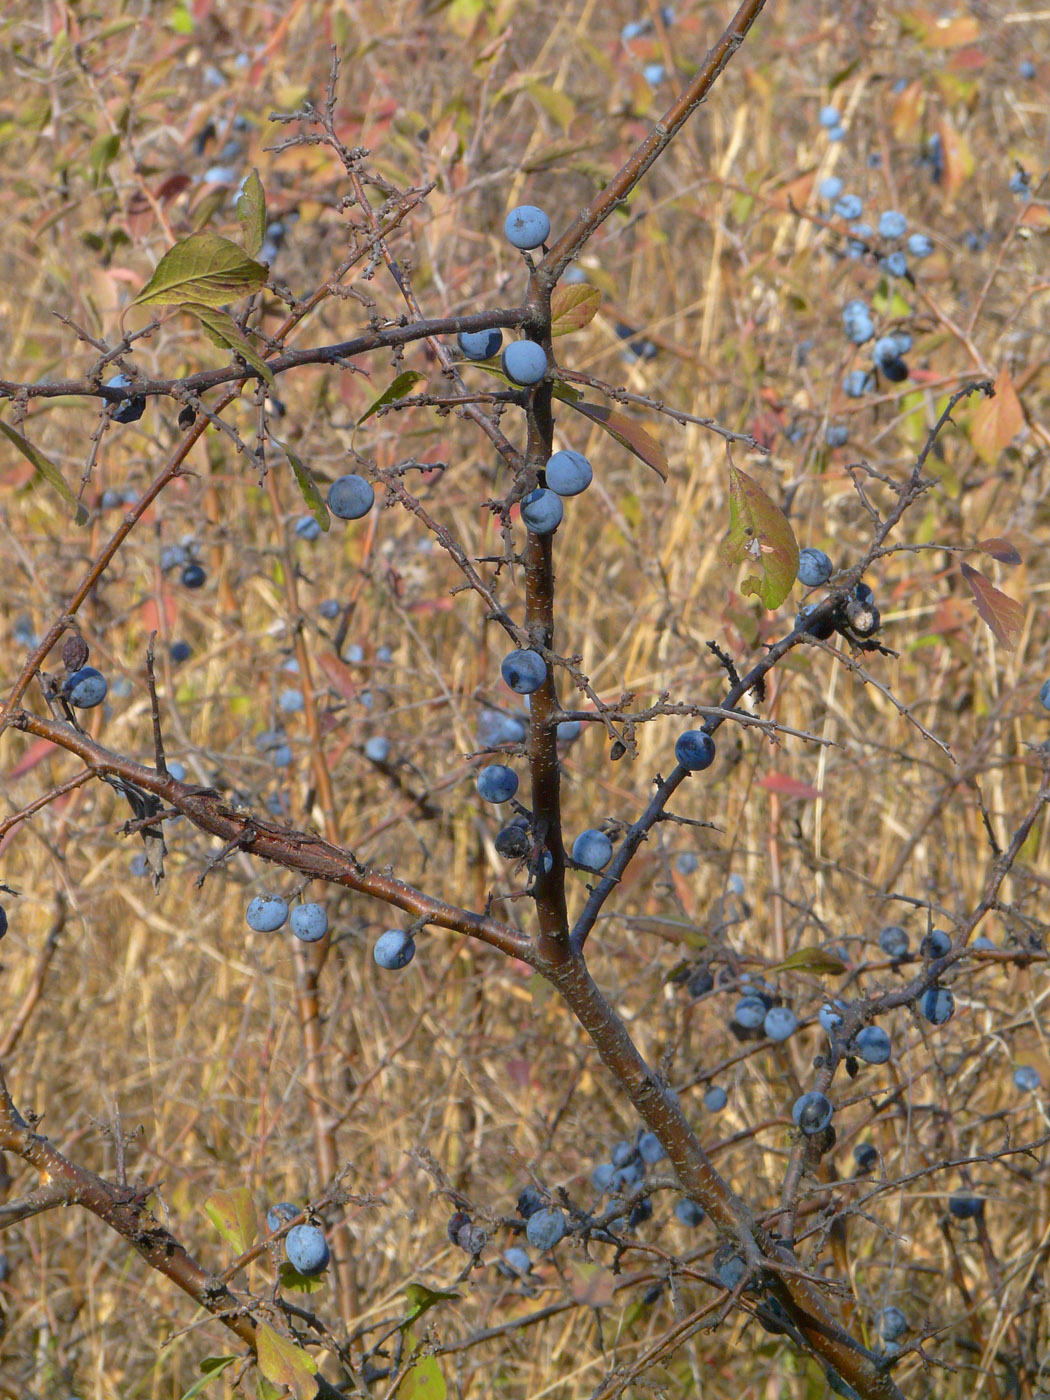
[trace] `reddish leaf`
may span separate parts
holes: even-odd
[[[822,796],[822,791],[782,773],[775,772],[758,779],[758,785],[776,794],[792,798],[815,799]]]
[[[667,479],[668,465],[666,456],[659,442],[638,424],[620,414],[601,406],[581,400],[570,404],[575,410],[599,425],[617,441],[655,471],[663,481]]]
[[[977,542],[977,548],[986,553],[1004,565],[1015,566],[1022,562],[1021,556],[1011,542],[1005,538],[997,537]]]
[[[961,566],[963,575],[970,587],[980,616],[1003,646],[1012,650],[1017,646],[1023,625],[1024,611],[1020,604],[998,589],[982,574],[964,562]]]
[[[1024,425],[1024,413],[1008,370],[1004,367],[996,378],[993,397],[983,399],[973,414],[970,423],[970,436],[973,447],[986,463],[995,464],[1004,450]]]
[[[585,283],[556,288],[551,297],[551,337],[558,337],[583,328],[594,318],[601,301],[601,293],[597,287]]]
[[[944,187],[950,195],[956,194],[964,181],[974,173],[975,164],[972,151],[965,137],[955,129],[949,119],[943,117],[937,124],[937,129],[941,139],[944,165]]]

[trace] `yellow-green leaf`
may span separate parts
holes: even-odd
[[[576,115],[575,105],[569,96],[563,91],[559,91],[537,81],[531,80],[525,82],[524,86],[534,100],[565,132]]]
[[[584,284],[575,284],[556,288],[551,297],[551,337],[558,337],[581,329],[591,321],[598,310],[601,300],[601,293],[596,286]]]
[[[612,410],[581,399],[571,404],[575,410],[600,426],[618,442],[652,469],[666,482],[668,465],[666,456],[659,442],[637,423]]]
[[[221,1235],[239,1255],[248,1249],[256,1236],[257,1228],[257,1216],[250,1191],[245,1187],[213,1193],[204,1203],[204,1209]]]
[[[399,1400],[445,1400],[447,1393],[446,1383],[436,1358],[430,1355],[418,1361],[406,1372],[397,1392]]]
[[[964,561],[961,566],[961,570],[973,594],[976,606],[981,617],[1002,645],[1011,650],[1015,649],[1020,639],[1024,621],[1024,610],[1018,602],[998,589],[982,574]]]
[[[323,531],[328,531],[330,527],[330,518],[325,501],[307,466],[287,443],[273,437],[275,444],[284,452],[292,466],[296,480],[306,505],[317,520]]]
[[[267,1380],[291,1390],[296,1400],[310,1400],[316,1393],[317,1364],[313,1357],[289,1339],[282,1336],[266,1323],[258,1327],[256,1341],[259,1370]]]
[[[310,1294],[321,1291],[325,1286],[325,1280],[323,1275],[317,1275],[309,1276],[300,1274],[288,1260],[282,1262],[279,1268],[279,1281],[282,1291],[304,1294]]]
[[[182,305],[189,302],[218,307],[254,292],[266,285],[268,270],[264,265],[253,260],[235,243],[214,233],[204,232],[191,235],[177,243],[164,254],[154,273],[132,304]]]
[[[359,426],[380,409],[405,397],[418,382],[425,381],[425,376],[417,371],[407,370],[397,376],[390,386],[371,402],[357,422]]]
[[[205,1358],[199,1365],[203,1375],[182,1395],[181,1400],[195,1400],[212,1381],[239,1358],[233,1355],[225,1355]]]
[[[227,312],[213,306],[185,303],[183,309],[197,318],[209,340],[220,348],[224,348],[235,352],[260,374],[270,387],[275,387],[274,377],[271,370],[247,337],[240,329]]]
[[[403,1328],[409,1325],[424,1313],[441,1301],[458,1298],[462,1295],[453,1291],[434,1290],[425,1285],[413,1282],[405,1286],[403,1291],[408,1300],[410,1310],[399,1326]]]
[[[995,380],[993,397],[981,399],[970,420],[969,433],[973,448],[985,462],[994,465],[1005,449],[1024,425],[1024,413],[1008,369],[1004,367]]]
[[[0,430],[31,463],[45,480],[51,485],[73,510],[76,525],[84,525],[88,519],[88,513],[85,507],[77,501],[58,468],[36,447],[7,424],[0,420]]]
[[[721,546],[722,559],[729,565],[745,563],[755,571],[748,573],[741,585],[743,594],[757,596],[768,611],[779,607],[790,591],[798,572],[799,549],[789,522],[773,501],[750,476],[730,464],[730,528]]]
[[[257,170],[253,168],[243,183],[243,187],[236,200],[235,208],[242,230],[244,247],[249,256],[255,258],[262,244],[265,235],[266,219],[266,207],[265,194]]]
[[[838,975],[848,970],[845,963],[822,948],[816,947],[807,947],[798,949],[769,971],[774,972],[795,971],[795,970]]]

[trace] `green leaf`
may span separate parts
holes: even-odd
[[[593,285],[577,284],[556,288],[551,297],[551,337],[562,336],[583,328],[592,320],[598,309],[601,301],[601,291]]]
[[[414,370],[406,370],[397,376],[390,386],[372,401],[358,421],[358,427],[380,409],[405,397],[418,382],[425,381],[426,376]]]
[[[798,949],[769,971],[776,972],[799,970],[839,975],[847,970],[847,966],[838,958],[819,947],[806,947]]]
[[[574,103],[566,93],[534,80],[527,80],[523,85],[541,109],[561,127],[563,132],[567,130],[575,117],[576,111]]]
[[[405,1373],[397,1392],[401,1400],[445,1400],[447,1389],[444,1378],[436,1358],[430,1355],[418,1361]]]
[[[180,305],[194,303],[218,307],[254,292],[266,285],[268,269],[248,256],[237,244],[214,233],[206,232],[191,235],[176,244],[164,254],[154,273],[132,304]]]
[[[241,191],[236,200],[235,208],[242,230],[244,247],[249,256],[253,258],[257,255],[265,235],[266,219],[266,207],[265,194],[257,171],[254,167],[245,180]]]
[[[582,398],[582,393],[573,386],[564,381],[555,379],[552,383],[552,394],[554,398],[571,405],[578,403]]]
[[[308,508],[317,520],[323,531],[328,531],[330,527],[330,516],[324,499],[309,469],[289,445],[273,436],[273,441],[285,454],[290,462],[305,503]]]
[[[256,1340],[259,1370],[266,1379],[291,1390],[296,1400],[310,1400],[316,1393],[317,1364],[313,1357],[289,1339],[282,1336],[266,1323],[258,1327]]]
[[[666,482],[668,472],[667,458],[659,442],[638,424],[611,409],[581,400],[570,404],[578,412],[600,426],[621,445],[651,468]]]
[[[204,1203],[204,1209],[221,1235],[239,1255],[249,1248],[257,1233],[257,1216],[250,1191],[245,1187],[213,1193]]]
[[[319,1291],[325,1286],[323,1276],[308,1276],[300,1274],[289,1261],[283,1261],[279,1269],[279,1279],[280,1287],[286,1291],[304,1294],[311,1294]]]
[[[746,562],[758,571],[748,574],[741,586],[743,594],[757,596],[768,611],[776,609],[786,598],[797,576],[799,559],[798,545],[788,520],[753,478],[730,464],[730,528],[720,550],[724,562],[730,566]]]
[[[275,387],[274,377],[271,370],[247,337],[225,311],[211,306],[186,303],[182,308],[199,320],[206,335],[211,342],[221,348],[234,351],[252,367],[256,370],[271,388]]]
[[[0,421],[0,430],[31,463],[36,469],[67,503],[73,511],[76,525],[84,525],[88,519],[88,513],[85,507],[76,500],[58,468],[41,452],[35,446],[4,422]]]
[[[205,1358],[200,1364],[200,1369],[204,1374],[182,1395],[181,1400],[194,1400],[225,1369],[241,1358],[231,1355]]]
[[[120,146],[120,134],[110,132],[96,139],[91,145],[89,152],[89,163],[92,171],[94,187],[98,188],[108,167],[117,156]]]
[[[425,1285],[413,1282],[405,1286],[403,1291],[408,1300],[410,1311],[399,1325],[403,1328],[409,1325],[431,1308],[443,1300],[457,1299],[462,1295],[453,1291],[434,1290]]]

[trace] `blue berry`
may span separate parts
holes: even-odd
[[[958,1219],[971,1219],[979,1217],[984,1211],[985,1203],[983,1198],[963,1193],[955,1193],[948,1199],[948,1208],[951,1215]]]
[[[283,713],[299,713],[304,707],[304,698],[301,690],[290,688],[282,691],[278,699],[278,706]]]
[[[130,873],[134,876],[139,878],[148,876],[150,873],[150,866],[149,861],[145,853],[141,852],[134,855],[129,863]]]
[[[638,1150],[641,1158],[644,1163],[651,1166],[656,1164],[666,1157],[666,1152],[656,1136],[650,1132],[645,1132],[638,1139]]]
[[[833,213],[840,218],[848,221],[859,219],[863,209],[863,202],[860,197],[851,193],[840,196],[833,205]]]
[[[1041,1077],[1038,1070],[1033,1065],[1020,1065],[1013,1071],[1013,1082],[1016,1088],[1024,1092],[1036,1092],[1041,1086]]]
[[[909,949],[909,936],[901,926],[891,925],[882,929],[878,936],[878,942],[882,951],[892,958],[896,959],[904,957]]]
[[[705,1213],[700,1204],[688,1197],[682,1197],[675,1204],[674,1213],[677,1220],[688,1228],[697,1228],[705,1218]]]
[[[315,1226],[304,1224],[292,1227],[285,1238],[285,1249],[288,1260],[299,1274],[308,1277],[314,1277],[324,1272],[330,1261],[330,1249],[322,1231]]]
[[[804,604],[796,616],[795,625],[795,630],[815,637],[821,640],[827,640],[835,630],[833,617],[829,616],[819,619],[815,615],[821,604]]]
[[[510,211],[505,220],[504,231],[509,243],[520,249],[527,250],[536,248],[547,242],[551,231],[551,224],[548,215],[542,210],[532,205],[521,205]]]
[[[343,655],[343,660],[350,664],[360,664],[364,658],[364,649],[362,645],[358,643],[351,643],[345,649]]]
[[[266,1218],[267,1229],[272,1234],[288,1221],[294,1219],[302,1213],[301,1207],[289,1202],[280,1202],[268,1207]]]
[[[833,1105],[825,1095],[817,1091],[810,1091],[800,1096],[795,1102],[792,1112],[793,1120],[803,1133],[810,1136],[820,1132],[830,1123],[833,1113]]]
[[[144,396],[134,396],[129,398],[125,398],[118,403],[112,414],[113,421],[124,424],[134,422],[142,417],[146,406],[146,400]],[[131,386],[132,380],[124,374],[119,374],[106,381],[106,387],[117,389],[126,389]]]
[[[377,763],[383,763],[388,759],[390,747],[389,740],[384,736],[372,736],[365,742],[364,749],[365,756],[371,761]]]
[[[527,737],[527,724],[520,717],[499,710],[483,709],[478,717],[477,732],[480,747],[493,748],[501,745],[523,743]]]
[[[700,863],[699,858],[694,852],[685,852],[680,854],[675,858],[674,865],[675,869],[680,873],[687,876],[695,873],[699,868]]]
[[[190,644],[183,640],[172,643],[169,649],[169,654],[171,659],[174,664],[180,664],[189,659],[192,654],[192,648]]]
[[[185,545],[172,545],[163,547],[160,557],[160,567],[164,573],[188,563],[189,556]]]
[[[100,671],[90,666],[85,666],[68,675],[63,686],[63,691],[74,708],[87,709],[96,707],[102,703],[108,691],[108,683]]]
[[[616,1169],[612,1162],[603,1162],[596,1165],[591,1172],[590,1181],[593,1188],[598,1191],[603,1193],[611,1188]]]
[[[332,514],[342,519],[358,519],[368,514],[374,503],[374,489],[368,481],[356,474],[347,474],[336,479],[329,488],[327,496],[328,507]]]
[[[556,729],[557,740],[562,743],[571,743],[578,738],[582,730],[582,722],[578,720],[565,720],[558,723]]]
[[[477,332],[462,332],[457,335],[458,347],[466,358],[475,361],[489,360],[499,354],[503,340],[503,332],[498,327]]]
[[[529,1242],[533,1247],[542,1251],[548,1251],[554,1248],[566,1234],[567,1230],[564,1214],[559,1208],[543,1208],[530,1215],[526,1227],[526,1235]]]
[[[835,1006],[829,1003],[825,1003],[818,1013],[818,1021],[822,1028],[830,1034],[842,1024],[842,1016]]]
[[[185,781],[186,777],[186,769],[184,765],[176,760],[168,760],[167,765],[169,776],[180,782]]]
[[[856,1037],[853,1043],[853,1049],[859,1058],[870,1064],[880,1064],[888,1062],[891,1055],[891,1041],[887,1033],[880,1027],[872,1025],[863,1028]]]
[[[245,918],[249,927],[258,932],[272,932],[281,928],[289,917],[289,904],[281,897],[274,895],[261,895],[253,898],[247,907]]]
[[[316,540],[321,533],[321,527],[315,516],[307,515],[299,518],[296,522],[294,529],[295,534],[298,538],[308,541]]]
[[[526,386],[536,384],[543,380],[548,368],[546,353],[541,345],[531,340],[520,340],[510,344],[504,349],[501,362],[504,373],[514,382]]]
[[[838,423],[833,423],[828,425],[825,436],[826,445],[830,448],[839,448],[846,445],[849,439],[849,425]]]
[[[908,1332],[909,1326],[908,1319],[902,1310],[894,1306],[890,1306],[880,1311],[876,1319],[876,1326],[881,1336],[884,1341],[895,1341]]]
[[[652,26],[649,19],[628,22],[621,30],[621,41],[626,44],[640,37],[649,31]]]
[[[843,182],[838,176],[829,176],[822,180],[818,187],[818,193],[821,199],[830,202],[838,198],[842,193],[844,186]]]
[[[931,1024],[938,1025],[944,1024],[953,1017],[955,1009],[954,996],[948,988],[932,986],[923,995],[920,1002],[920,1009],[923,1015]]]
[[[821,126],[827,129],[832,129],[841,125],[841,114],[832,106],[828,105],[821,108],[819,115],[819,122]]]
[[[1025,80],[1032,80],[1036,75],[1036,65],[1030,60],[1026,59],[1021,61],[1018,68],[1019,76]]]
[[[341,606],[337,599],[323,599],[318,608],[319,615],[326,620],[333,620],[338,617],[341,610]]]
[[[1040,688],[1038,697],[1040,703],[1044,709],[1050,711],[1050,679],[1046,679],[1042,684]]]
[[[878,232],[881,237],[888,239],[895,239],[903,237],[907,230],[908,224],[907,218],[897,210],[887,210],[880,215],[878,223]]]
[[[634,1161],[637,1155],[637,1147],[631,1142],[625,1139],[616,1143],[610,1153],[610,1159],[615,1168],[622,1168]]]
[[[713,1113],[721,1112],[726,1107],[728,1100],[727,1092],[723,1087],[713,1085],[708,1087],[703,1096],[703,1104],[706,1111]]]
[[[479,772],[476,783],[478,793],[484,801],[495,804],[500,804],[511,800],[517,792],[519,781],[518,776],[514,770],[504,765],[495,764],[484,768]]]
[[[914,233],[907,239],[907,252],[916,259],[923,259],[931,255],[934,251],[933,241],[926,235],[922,233]]]
[[[847,240],[847,252],[849,257],[854,260],[862,258],[868,250],[867,245],[873,236],[873,230],[870,225],[865,222],[857,222],[850,225],[850,232],[853,236]]]
[[[713,738],[703,730],[688,730],[679,736],[675,746],[675,756],[678,763],[684,768],[690,771],[701,771],[707,768],[713,763],[715,756],[715,744]]]
[[[200,589],[206,581],[206,571],[199,563],[193,562],[186,565],[181,574],[181,581],[184,587],[191,589]]]
[[[518,649],[509,653],[501,662],[501,675],[510,689],[520,694],[530,694],[541,688],[547,676],[547,667],[542,655],[531,649]]]
[[[764,1032],[767,1037],[775,1041],[785,1041],[797,1030],[798,1026],[797,1018],[789,1008],[782,1006],[776,1006],[769,1009],[765,1016],[763,1026]]]
[[[970,945],[971,951],[997,951],[996,944],[990,939],[982,935],[974,939]]]
[[[843,379],[842,388],[847,397],[860,398],[874,389],[874,380],[870,372],[862,369],[855,369],[848,372]]]
[[[733,1014],[733,1018],[737,1024],[748,1029],[755,1029],[763,1025],[768,1008],[763,1000],[756,996],[747,995],[741,998],[737,1003]]]
[[[650,63],[645,66],[643,70],[643,75],[646,81],[651,87],[655,88],[659,86],[665,81],[666,75],[666,70],[663,64],[657,63]]]
[[[825,552],[817,548],[807,547],[799,552],[798,581],[807,587],[817,587],[827,582],[833,571],[832,561]]]
[[[899,250],[891,253],[880,261],[880,265],[893,277],[904,277],[907,273],[907,259],[905,254]]]
[[[873,1144],[865,1142],[855,1144],[853,1151],[853,1158],[858,1168],[865,1171],[873,1169],[878,1160],[878,1152]]]
[[[951,950],[952,944],[951,935],[944,930],[935,929],[923,938],[920,947],[920,952],[922,956],[934,959],[946,956]]]
[[[520,502],[520,510],[521,518],[527,529],[534,534],[544,535],[553,533],[561,523],[564,513],[560,496],[552,490],[538,488],[524,495]]]
[[[560,496],[574,496],[584,491],[591,482],[593,474],[590,462],[583,454],[570,450],[563,450],[555,453],[548,459],[545,470],[546,483],[549,488]]]
[[[293,935],[303,942],[316,942],[322,940],[328,929],[328,918],[324,906],[319,903],[305,903],[295,907],[290,914],[290,925]]]
[[[387,970],[400,970],[409,964],[415,953],[415,942],[404,930],[392,929],[381,934],[374,945],[373,956],[376,964]]]
[[[748,1270],[746,1262],[742,1256],[734,1251],[732,1247],[722,1246],[716,1253],[713,1260],[715,1272],[724,1288],[730,1291],[734,1290],[747,1274]]]
[[[530,1185],[522,1189],[517,1199],[516,1206],[517,1212],[520,1217],[526,1220],[537,1211],[543,1208],[544,1200],[536,1188]]]
[[[1009,183],[1010,193],[1027,198],[1029,194],[1030,177],[1026,171],[1019,169],[1012,174]],[[139,400],[131,402],[145,402]]]
[[[608,836],[596,829],[588,829],[576,837],[572,849],[572,859],[579,865],[589,870],[599,871],[607,865],[613,854],[613,846]]]
[[[827,138],[829,142],[840,142],[844,140],[846,135],[845,128],[841,125],[836,125],[827,129]]]
[[[512,1246],[503,1252],[503,1260],[512,1274],[523,1278],[531,1272],[531,1259],[527,1252],[519,1246]]]
[[[843,322],[848,336],[856,344],[863,344],[874,336],[874,323],[870,309],[862,299],[853,299],[847,303],[843,309]]]

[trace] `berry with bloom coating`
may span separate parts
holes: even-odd
[[[323,938],[328,928],[328,920],[325,908],[319,903],[305,903],[293,908],[290,917],[291,932],[302,942],[317,942]]]
[[[985,1204],[984,1199],[972,1195],[961,1193],[955,1193],[948,1199],[948,1208],[951,1215],[958,1219],[975,1219],[983,1213]]]
[[[144,396],[134,396],[121,400],[117,405],[112,414],[113,421],[124,424],[136,421],[142,417],[146,406],[146,400]],[[132,383],[131,378],[123,374],[119,374],[106,381],[106,387],[117,389],[128,389]]]
[[[377,940],[373,950],[374,961],[381,967],[387,970],[400,970],[409,964],[415,953],[415,944],[411,936],[401,929],[392,929],[384,932]]]
[[[646,1132],[639,1137],[638,1144],[639,1155],[644,1163],[648,1165],[655,1165],[666,1157],[666,1152],[656,1136],[650,1132]]]
[[[1050,712],[1050,679],[1045,680],[1040,688],[1039,695],[1040,704]]]
[[[322,1231],[316,1226],[302,1224],[292,1228],[285,1238],[285,1250],[289,1262],[298,1273],[306,1277],[316,1277],[327,1268],[331,1258],[328,1244]]]
[[[825,1095],[817,1091],[810,1091],[800,1096],[795,1102],[792,1112],[794,1121],[806,1136],[811,1136],[822,1131],[830,1123],[833,1113],[833,1105]]]
[[[901,926],[891,925],[882,929],[878,936],[878,942],[882,951],[892,958],[900,958],[906,955],[909,949],[909,936]]]
[[[519,1246],[512,1246],[503,1252],[503,1261],[512,1274],[523,1278],[531,1272],[531,1260],[527,1252]]]
[[[846,332],[851,341],[858,345],[863,344],[874,336],[874,321],[867,303],[859,299],[853,299],[847,303],[843,309],[843,321]]]
[[[797,1018],[789,1008],[782,1006],[776,1006],[769,1009],[764,1019],[763,1028],[766,1036],[775,1041],[786,1041],[794,1032],[798,1026]]]
[[[527,386],[539,383],[544,377],[547,371],[547,358],[543,347],[536,342],[529,340],[514,341],[504,349],[501,361],[504,373],[515,383]]]
[[[837,109],[829,105],[821,108],[819,115],[819,122],[821,126],[827,129],[832,129],[841,125],[841,116]]]
[[[575,863],[589,870],[600,871],[611,859],[613,852],[612,842],[606,834],[596,829],[588,829],[577,835],[572,848],[572,858]]]
[[[907,230],[908,222],[906,217],[897,210],[887,210],[880,215],[878,225],[878,232],[881,237],[889,239],[901,238]]]
[[[935,929],[924,937],[920,946],[920,953],[924,956],[932,959],[944,957],[951,951],[952,944],[950,935],[945,930]]]
[[[460,332],[457,337],[458,347],[467,359],[477,361],[487,360],[496,356],[502,347],[503,333],[498,327],[477,332]]]
[[[915,233],[909,236],[906,246],[909,254],[916,259],[922,259],[932,255],[934,248],[933,241],[926,235],[922,233]]]
[[[858,1169],[866,1171],[873,1169],[878,1160],[878,1152],[872,1143],[862,1142],[855,1145],[853,1151],[853,1156]]]
[[[705,1213],[700,1204],[688,1197],[683,1197],[676,1202],[674,1210],[675,1217],[680,1223],[689,1228],[694,1228],[700,1225],[705,1218]]]
[[[844,187],[843,182],[838,176],[829,176],[822,180],[818,187],[818,193],[821,199],[829,202],[838,198]]]
[[[882,1028],[873,1025],[863,1028],[857,1035],[853,1045],[856,1055],[867,1063],[880,1064],[888,1061],[891,1054],[891,1044],[889,1036]]]
[[[503,803],[511,800],[517,791],[519,783],[518,776],[514,770],[504,765],[494,764],[484,768],[479,772],[476,784],[478,793],[484,801],[495,804]]]
[[[389,740],[384,736],[372,736],[365,742],[364,749],[365,756],[371,761],[377,763],[383,763],[388,759],[390,747]]]
[[[371,484],[358,474],[346,474],[336,479],[329,488],[327,496],[328,509],[337,517],[348,520],[360,518],[368,514],[374,503],[374,490]]]
[[[905,1334],[909,1329],[908,1319],[902,1310],[893,1305],[882,1310],[877,1316],[876,1321],[877,1328],[884,1341],[895,1341]]]
[[[94,667],[84,666],[68,675],[63,686],[63,691],[73,706],[82,709],[93,708],[102,703],[108,691],[108,684],[104,676]]]
[[[245,916],[247,924],[254,930],[260,932],[272,932],[281,928],[288,918],[289,908],[287,901],[277,895],[261,895],[253,898],[248,905]]]
[[[583,454],[570,450],[563,450],[554,453],[548,460],[545,469],[546,485],[560,496],[572,496],[582,493],[591,482],[593,475],[591,464]]]
[[[291,1202],[279,1202],[269,1207],[267,1211],[266,1222],[268,1230],[272,1233],[276,1231],[286,1222],[295,1218],[302,1213],[301,1208]]]
[[[296,536],[301,539],[309,541],[317,540],[321,532],[321,526],[315,517],[311,515],[301,516],[297,521],[294,528]]]
[[[741,998],[737,1003],[733,1014],[733,1018],[737,1024],[748,1029],[755,1029],[764,1024],[766,1014],[768,1009],[760,997],[748,995]]]
[[[881,260],[880,264],[892,277],[904,277],[907,273],[907,257],[902,251],[894,251]]]
[[[842,388],[847,397],[859,398],[872,391],[875,386],[873,377],[870,372],[862,369],[855,369],[848,372],[842,380]]]
[[[833,571],[832,563],[828,555],[820,549],[808,547],[801,550],[799,554],[798,581],[807,587],[817,587],[827,582]]]
[[[543,535],[553,533],[561,523],[564,514],[560,496],[552,490],[538,488],[524,495],[520,502],[520,512],[521,518],[527,529],[534,534]]]
[[[726,1107],[728,1100],[727,1093],[723,1087],[713,1085],[708,1087],[703,1096],[703,1105],[706,1110],[713,1113],[721,1112]]]
[[[945,1023],[953,1017],[955,1008],[954,997],[952,992],[948,988],[932,986],[924,993],[919,1004],[922,1015],[934,1025],[940,1025]]]
[[[678,763],[684,768],[690,771],[701,771],[707,768],[713,763],[715,756],[715,744],[711,735],[702,730],[689,730],[680,735],[675,746],[675,756]]]
[[[836,216],[845,220],[855,220],[859,218],[863,208],[863,202],[858,195],[848,193],[840,196],[833,205],[833,211]]]
[[[550,219],[544,211],[536,206],[522,205],[510,211],[505,220],[504,231],[509,243],[522,250],[530,250],[541,246],[548,240],[551,230]]]
[[[1015,1087],[1024,1092],[1036,1092],[1041,1086],[1041,1077],[1038,1070],[1033,1065],[1020,1065],[1013,1071],[1013,1080]]]
[[[546,678],[547,672],[546,663],[540,653],[530,649],[517,649],[508,654],[501,663],[501,675],[510,689],[520,694],[530,694],[541,688]]]
[[[526,1228],[526,1235],[529,1242],[534,1248],[544,1251],[552,1250],[566,1234],[566,1224],[563,1212],[556,1208],[544,1208],[534,1212],[529,1216]]]

